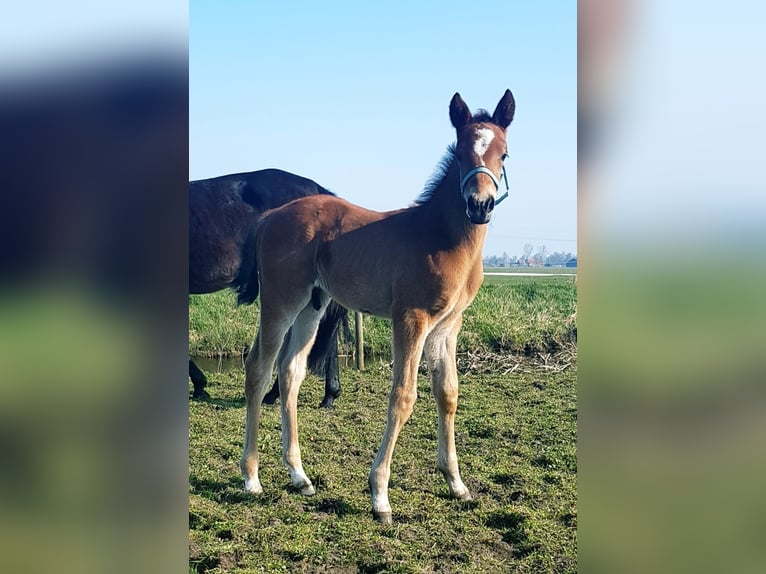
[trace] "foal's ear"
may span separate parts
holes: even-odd
[[[504,129],[508,127],[513,120],[515,109],[515,100],[510,90],[506,90],[495,110],[492,117],[492,121]]]
[[[466,104],[462,99],[459,93],[455,93],[450,103],[450,117],[453,127],[459,129],[468,124],[472,118],[471,112]]]

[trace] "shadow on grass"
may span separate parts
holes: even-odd
[[[317,512],[329,514],[333,514],[339,517],[343,517],[351,515],[356,516],[364,514],[358,509],[351,505],[342,498],[325,498],[323,499],[313,499],[307,502],[307,510]]]
[[[360,574],[377,574],[382,572],[386,572],[390,571],[390,565],[386,562],[376,562],[374,563],[368,562],[358,564],[359,571]]]
[[[214,409],[218,410],[237,409],[245,407],[245,399],[244,394],[242,396],[235,398],[221,398],[211,397],[203,402],[207,404],[212,405]]]
[[[238,477],[233,477],[226,481],[213,481],[205,479],[201,479],[191,474],[189,480],[193,493],[214,502],[236,504],[245,502],[253,504],[263,505],[272,503],[270,499],[261,495],[255,495],[244,491],[242,479]]]
[[[190,572],[202,574],[218,567],[220,563],[220,559],[218,557],[206,555],[190,557],[189,562],[189,568]]]
[[[244,503],[261,506],[270,506],[279,504],[279,500],[286,492],[298,499],[304,501],[304,507],[306,511],[335,515],[339,517],[352,516],[358,516],[364,514],[361,510],[351,505],[342,498],[326,498],[321,496],[309,497],[304,497],[289,483],[285,484],[281,490],[270,495],[255,495],[244,491],[242,479],[234,476],[227,481],[215,481],[204,479],[191,475],[189,479],[193,493],[213,502],[235,504]]]
[[[492,528],[500,532],[503,541],[510,545],[513,556],[518,558],[522,558],[529,555],[539,548],[539,544],[531,542],[525,527],[526,517],[522,514],[515,512],[506,512],[500,511],[492,514],[488,517],[485,523],[488,527]]]
[[[513,486],[520,487],[522,483],[520,476],[511,473],[502,472],[491,475],[491,480],[497,484],[503,486]]]
[[[242,488],[242,479],[239,477],[232,477],[225,481],[213,481],[213,480],[198,478],[195,474],[190,474],[189,479],[190,484],[195,491],[199,494],[210,491],[215,492],[221,491],[226,488],[231,487]]]
[[[480,507],[479,497],[475,497],[471,500],[464,500],[455,498],[447,491],[440,491],[435,493],[434,492],[434,497],[451,503],[456,510],[463,511],[472,511]],[[476,489],[474,489],[475,494]]]
[[[190,556],[189,563],[189,572],[201,574],[212,570],[221,571],[228,571],[239,565],[239,553],[235,551],[232,553],[222,553],[218,555],[210,555]]]

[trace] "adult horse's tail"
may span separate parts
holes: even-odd
[[[240,266],[236,276],[232,282],[231,287],[237,294],[237,305],[248,305],[254,303],[258,296],[259,292],[259,277],[256,253],[257,233],[258,226],[253,224],[242,247]]]
[[[343,337],[347,341],[351,339],[351,333],[348,321],[348,309],[342,306],[332,299],[320,321],[315,341],[308,357],[308,364],[311,371],[320,375],[325,373],[327,361],[334,358],[330,356],[333,352],[336,356],[338,351],[337,340],[338,329],[342,326]]]

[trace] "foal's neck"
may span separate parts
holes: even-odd
[[[427,206],[432,212],[432,216],[439,221],[441,231],[449,237],[450,244],[456,249],[468,250],[480,258],[487,229],[487,225],[479,225],[471,223],[466,214],[466,205],[461,193],[459,183],[460,177],[457,162],[453,160],[441,182],[434,191],[433,195]]]

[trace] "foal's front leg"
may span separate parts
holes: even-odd
[[[438,414],[438,467],[444,476],[452,497],[464,500],[472,500],[470,493],[460,477],[456,450],[454,425],[458,398],[458,379],[456,365],[456,349],[457,337],[462,321],[461,315],[454,322],[434,331],[426,342],[426,352],[431,374],[431,387],[436,401]]]
[[[423,314],[411,311],[399,318],[393,319],[393,353],[394,357],[393,376],[393,383],[389,401],[387,423],[380,447],[373,464],[368,478],[372,499],[372,509],[375,520],[385,524],[392,524],[392,512],[388,497],[388,486],[390,475],[390,466],[395,445],[402,427],[411,415],[417,395],[417,372],[427,330],[428,318]]]

